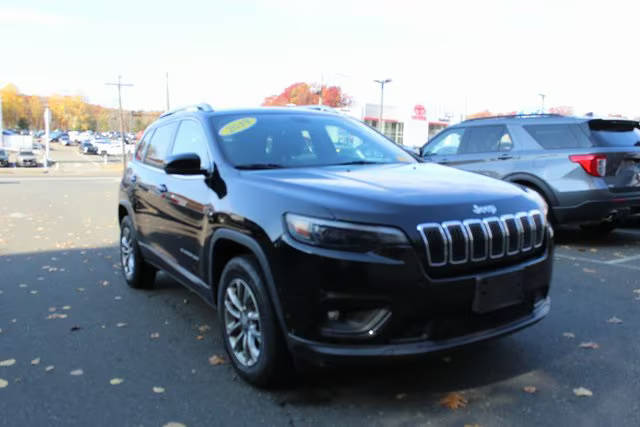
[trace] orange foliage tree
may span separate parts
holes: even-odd
[[[299,105],[313,105],[318,104],[322,95],[322,105],[324,105],[336,108],[348,106],[351,102],[351,98],[343,92],[341,88],[337,86],[322,86],[319,90],[315,90],[307,83],[299,82],[291,85],[284,89],[282,93],[270,96],[265,98],[262,104],[264,106],[285,106],[290,104]]]

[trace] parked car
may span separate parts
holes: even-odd
[[[122,156],[123,149],[122,148],[122,144],[120,141],[106,140],[97,140],[101,142],[93,142],[97,149],[97,153],[102,156]],[[135,148],[134,145],[125,144],[124,150],[125,154],[131,154]]]
[[[292,371],[292,360],[320,363],[417,355],[452,348],[514,332],[541,320],[550,310],[549,290],[553,253],[552,229],[545,222],[546,204],[535,193],[516,185],[417,160],[362,123],[346,116],[305,109],[278,108],[213,111],[207,104],[162,114],[146,131],[124,173],[119,192],[120,254],[124,278],[132,288],[152,287],[157,270],[161,268],[218,308],[222,338],[231,362],[241,377],[257,385],[271,384]],[[351,141],[354,150],[336,150],[336,144]]]
[[[86,154],[84,155],[91,154],[98,154],[98,151],[97,147],[90,142],[88,141],[84,141],[80,143],[78,147],[81,154]]]
[[[0,149],[0,167],[8,167],[9,165],[9,156],[7,151],[1,148]]]
[[[519,115],[468,120],[444,130],[425,145],[421,153],[424,159],[520,184],[540,194],[550,207],[550,219],[558,224],[578,223],[589,229],[605,232],[611,231],[628,216],[640,213],[640,133],[638,121],[569,117],[546,114],[542,115]]]
[[[37,167],[37,160],[35,155],[32,150],[23,149],[18,152],[16,164],[20,167]]]

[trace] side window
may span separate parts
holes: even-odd
[[[505,125],[498,125],[496,126],[481,126],[469,128],[467,137],[460,151],[461,154],[486,153],[501,151],[503,141],[511,141]]]
[[[160,168],[164,167],[164,162],[167,156],[168,149],[171,144],[176,126],[176,122],[175,122],[157,128],[154,133],[149,143],[144,162],[149,165]]]
[[[536,142],[546,149],[586,148],[592,146],[591,142],[578,125],[570,124],[551,124],[547,125],[526,125],[522,127],[531,135]]]
[[[139,142],[135,152],[135,159],[141,161],[143,160],[145,151],[147,147],[148,143],[148,142],[151,138],[155,130],[151,130],[147,132]]]
[[[193,153],[198,154],[201,160],[201,168],[206,169],[210,168],[211,162],[208,146],[208,142],[205,134],[202,129],[201,125],[197,122],[193,120],[182,120],[178,129],[172,151],[172,154]]]
[[[466,129],[454,129],[453,130],[443,131],[424,147],[424,156],[435,155],[454,155],[458,153],[461,141]]]

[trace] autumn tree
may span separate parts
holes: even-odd
[[[25,117],[25,109],[23,97],[19,93],[18,88],[12,84],[8,84],[1,89],[0,90],[0,97],[2,98],[3,122],[5,127],[10,128],[16,127],[20,118]]]
[[[309,83],[299,82],[291,85],[284,89],[282,93],[270,96],[265,98],[262,104],[264,106],[285,106],[290,104],[299,105],[312,105],[319,104],[322,99],[322,105],[326,105],[335,108],[348,106],[351,102],[351,98],[342,92],[341,88],[337,86],[323,86],[319,89],[315,91]]]
[[[557,114],[565,116],[570,116],[574,115],[574,112],[573,107],[569,106],[555,106],[557,107],[553,107],[549,108],[549,113],[553,114]]]

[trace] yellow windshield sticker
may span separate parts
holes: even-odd
[[[256,118],[252,117],[246,117],[231,121],[221,128],[218,132],[220,136],[229,136],[246,130],[253,126],[257,122]]]

